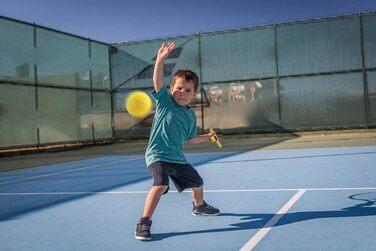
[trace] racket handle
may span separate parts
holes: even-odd
[[[212,143],[216,143],[219,148],[222,148],[222,145],[218,137],[216,136],[211,136],[210,139]],[[210,133],[215,133],[215,132],[211,127],[210,129]]]

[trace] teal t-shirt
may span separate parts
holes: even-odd
[[[162,161],[166,162],[184,164],[188,163],[182,151],[183,146],[187,140],[197,137],[196,122],[196,117],[194,112],[190,108],[182,106],[176,103],[171,95],[167,90],[167,86],[163,86],[157,93],[153,93],[153,96],[156,101],[156,111],[152,126],[148,145],[145,156],[147,166],[157,161]]]

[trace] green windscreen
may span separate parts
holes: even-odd
[[[277,24],[267,26],[197,34],[196,36],[171,38],[176,44],[184,43],[174,57],[165,62],[168,71],[166,83],[170,82],[169,76],[178,69],[186,66],[197,72],[201,78],[201,86],[193,105],[196,113],[198,127],[206,130],[212,126],[222,132],[238,133],[244,131],[276,131],[309,130],[341,128],[366,127],[375,125],[375,100],[374,75],[376,64],[376,17],[375,13],[368,13]],[[136,60],[137,64],[121,65],[124,73],[129,69],[132,73],[122,75],[129,77],[136,73],[137,77],[127,80],[120,90],[114,90],[115,117],[128,116],[124,108],[124,102],[127,93],[134,89],[141,88],[150,92],[152,83],[152,70],[153,59],[162,42],[169,41],[169,39],[125,43],[116,47],[122,52],[125,58]],[[129,132],[139,125],[150,126],[151,120],[147,123],[131,119],[119,119],[123,124],[115,124],[115,130],[121,132]],[[135,73],[146,66],[147,70]]]
[[[97,43],[90,41],[90,56],[88,64],[90,71],[91,69],[92,86],[93,88],[106,89],[111,89],[110,76],[110,66],[109,47],[106,45]]]
[[[1,18],[0,19],[0,78],[7,80],[34,82],[34,66],[36,62],[36,56],[34,48],[34,43],[33,28],[31,25],[27,25]]]
[[[59,142],[89,139],[91,138],[91,121],[85,118],[85,115],[90,114],[90,92],[84,91],[79,91],[63,89],[48,88],[40,87],[39,90],[39,95],[38,122],[40,129],[40,143]]]
[[[272,26],[268,28],[230,32],[226,33],[213,33],[201,36],[201,40],[202,82],[216,82],[240,80],[268,77],[273,77],[276,75],[274,46],[274,30]]]
[[[277,29],[277,45],[279,74],[283,76],[327,72],[343,71],[357,69],[361,69],[362,65],[361,57],[360,28],[359,19],[356,15],[355,17],[350,17],[331,20],[291,24],[279,25]]]
[[[0,147],[4,147],[22,145],[33,145],[38,143],[37,134],[37,113],[35,109],[35,87],[29,86],[25,86],[2,83],[0,87]]]
[[[376,66],[376,15],[368,15],[363,17],[363,23],[364,45],[364,54],[365,66],[368,68],[375,68]]]
[[[270,80],[248,81],[205,85],[204,88],[209,105],[204,107],[204,122],[206,128],[214,128],[227,129],[227,131],[235,132],[239,130],[250,130],[255,131],[259,130],[278,131],[278,125],[279,121],[278,112],[278,98],[276,81],[272,79]]]
[[[88,42],[82,39],[40,28],[37,28],[37,43],[38,65],[37,63],[38,71],[38,81],[41,83],[46,83],[59,86],[82,87],[90,88],[88,61],[89,61],[89,49]]]
[[[368,86],[368,90],[369,96],[368,94],[369,100],[370,113],[371,119],[371,123],[376,123],[376,71],[369,71],[368,73],[367,71],[367,76],[368,82],[367,80]]]
[[[336,127],[344,125],[361,125],[366,123],[363,90],[362,77],[362,73],[352,73],[348,74],[344,74],[321,76],[306,77],[302,78],[284,79],[280,81],[281,117],[281,125],[287,128],[306,127],[316,128],[314,127],[331,126]]]
[[[64,142],[91,142],[95,140],[112,139],[111,106],[111,84],[109,46],[101,43],[37,26],[0,17],[0,31],[2,35],[0,39],[0,127],[1,131],[0,140],[0,147],[35,146],[52,144]]]
[[[93,92],[93,105],[91,109],[91,115],[93,126],[93,135],[94,139],[104,139],[112,137],[112,133],[111,110],[111,94],[108,92]]]
[[[153,71],[157,52],[163,43],[173,41],[177,47],[166,60],[164,70],[165,84],[169,85],[175,72],[180,69],[190,69],[200,77],[199,88],[191,106],[196,114],[199,133],[212,128],[223,133],[263,132],[376,127],[376,12],[349,15],[259,26],[142,41],[114,44],[110,45],[0,16],[0,111],[0,147],[35,146],[67,142],[89,142],[127,138],[148,138],[155,111],[143,119],[136,119],[129,115],[124,106],[128,94],[134,90],[143,90],[150,94],[153,90]]]

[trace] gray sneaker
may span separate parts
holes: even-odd
[[[140,218],[137,224],[136,228],[135,237],[137,240],[141,240],[146,241],[151,240],[151,234],[150,229],[152,222],[149,218],[150,217],[142,217],[144,218]]]
[[[220,210],[209,205],[204,201],[203,200],[203,204],[199,206],[195,206],[193,203],[193,207],[192,214],[194,216],[216,216],[220,214]]]

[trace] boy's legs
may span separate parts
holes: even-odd
[[[150,220],[152,216],[152,215],[156,208],[163,193],[167,190],[168,186],[160,185],[155,185],[150,189],[146,199],[144,208],[143,217],[148,217]]]
[[[154,185],[149,191],[149,192],[146,199],[144,208],[143,217],[139,219],[138,224],[137,222],[136,229],[135,238],[139,240],[149,240],[151,239],[151,235],[150,228],[152,223],[151,218],[157,206],[160,199],[163,194],[168,188],[168,186],[160,185]]]
[[[192,214],[195,216],[215,216],[220,214],[220,210],[206,203],[203,199],[203,186],[199,187],[192,188],[193,207]]]
[[[151,218],[157,206],[162,195],[168,191],[168,186],[169,182],[168,173],[166,168],[164,168],[163,163],[156,162],[148,167],[154,179],[153,185],[149,191],[146,199],[143,213],[143,217],[140,218],[136,226],[135,238],[139,240],[151,240],[151,235],[150,228],[152,223]]]
[[[149,166],[149,170],[151,173],[154,180],[154,181],[153,185],[149,191],[146,199],[144,208],[143,217],[147,217],[151,218],[153,213],[156,208],[161,197],[165,192],[166,194],[169,187],[169,177],[168,166],[166,166],[166,163],[160,162],[155,162]]]
[[[183,164],[176,166],[173,170],[175,171],[170,176],[176,187],[179,192],[181,192],[188,188],[192,188],[192,193],[193,207],[192,214],[195,216],[202,215],[200,216],[213,215],[219,215],[220,210],[209,205],[204,201],[203,196],[204,198],[203,191],[203,180],[195,169],[189,164]]]
[[[192,188],[192,198],[195,206],[199,206],[203,204],[203,187],[201,186],[202,187]]]
[[[150,227],[152,223],[151,218],[157,206],[162,195],[168,191],[168,181],[170,176],[179,192],[181,192],[187,188],[192,188],[193,209],[192,214],[195,215],[219,215],[219,210],[207,204],[203,199],[203,183],[202,179],[194,168],[190,165],[181,165],[159,162],[154,162],[149,168],[154,179],[154,183],[147,196],[144,208],[143,216],[137,224],[135,238],[141,240],[150,240],[151,238]]]

